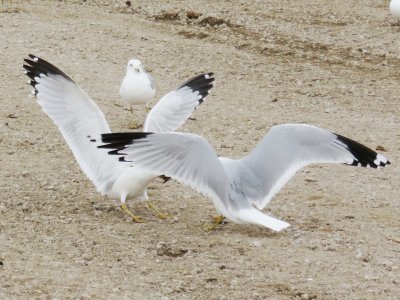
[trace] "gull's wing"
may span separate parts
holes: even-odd
[[[213,73],[206,73],[195,77],[186,82],[173,91],[168,93],[160,99],[158,103],[152,108],[147,117],[145,122],[143,131],[148,132],[172,132],[179,128],[191,115],[196,108],[203,102],[209,91],[213,86]]]
[[[146,76],[147,75],[151,88],[152,89],[154,90],[155,89],[154,82],[154,81],[151,75],[145,72]]]
[[[143,132],[135,133],[118,133],[102,134],[102,140],[103,144],[98,148],[115,149],[108,153],[121,156],[119,161],[131,161],[135,165],[142,167],[153,172],[171,177],[218,201],[218,199],[226,199],[228,177],[214,150],[205,139],[197,135],[182,133],[161,133],[155,134]]]
[[[259,144],[248,156],[241,160],[238,168],[247,171],[239,173],[248,175],[240,178],[244,192],[251,202],[260,209],[264,208],[270,200],[290,179],[301,168],[313,163],[341,163],[375,168],[382,167],[390,163],[385,157],[366,147],[352,140],[317,127],[303,124],[285,124],[272,127]],[[252,173],[250,176],[248,172]]]
[[[96,144],[89,142],[101,134],[111,132],[103,114],[98,107],[78,85],[62,71],[48,62],[33,55],[29,55],[30,59],[25,59],[26,64],[23,66],[26,71],[26,75],[31,79],[30,83],[34,88],[34,94],[37,98],[37,101],[44,111],[54,122],[58,127],[68,145],[71,149],[77,161],[84,172],[93,182],[98,190],[103,193],[106,193],[125,166],[118,163],[116,159],[109,156],[106,151],[100,151],[96,148]]]

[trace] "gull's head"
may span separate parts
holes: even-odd
[[[142,64],[139,60],[135,59],[132,59],[128,61],[127,67],[127,71],[129,72],[140,73],[144,72],[144,70]]]

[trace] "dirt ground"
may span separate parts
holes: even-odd
[[[0,299],[54,298],[137,299],[400,299],[400,191],[400,108],[400,28],[389,14],[383,0],[347,1],[297,0],[243,1],[179,0],[132,2],[130,8],[122,1],[5,1],[0,7],[0,49],[3,62],[0,71]],[[181,130],[206,136],[219,154],[237,158],[247,154],[274,124],[307,122],[352,138],[375,149],[379,147],[392,162],[388,168],[377,170],[331,165],[318,165],[305,168],[273,199],[266,211],[292,225],[280,234],[263,228],[228,223],[212,233],[203,232],[202,226],[215,212],[212,201],[179,183],[155,181],[150,188],[150,196],[163,211],[175,216],[169,220],[160,220],[141,202],[129,202],[130,207],[147,221],[142,224],[132,223],[119,208],[119,201],[102,197],[81,171],[55,125],[38,107],[22,72],[23,58],[32,53],[50,61],[68,74],[98,103],[114,131],[126,131],[131,114],[119,105],[118,90],[128,58],[140,58],[155,80],[158,98],[195,74],[213,70],[217,79],[212,93]],[[136,112],[144,119],[146,110],[140,106]]]

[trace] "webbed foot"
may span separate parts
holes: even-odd
[[[216,229],[218,225],[222,224],[225,218],[223,215],[216,215],[218,216],[213,216],[213,223],[207,223],[203,225],[203,230],[207,231],[208,232],[212,231]]]

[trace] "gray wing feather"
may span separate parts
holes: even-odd
[[[308,125],[302,124],[285,124],[273,127],[265,136],[256,148],[245,158],[241,162],[241,168],[246,169],[247,176],[242,178],[244,192],[254,205],[261,209],[265,207],[273,196],[290,180],[297,171],[306,166],[313,163],[343,163],[352,164],[354,160],[353,154],[347,149],[346,145],[337,139],[337,135],[323,129]]]
[[[149,135],[146,138],[135,141],[119,152],[125,155],[124,159],[151,171],[171,177],[179,181],[212,198],[226,199],[228,183],[227,175],[215,152],[205,139],[197,135],[182,133],[160,133]]]
[[[151,88],[152,89],[154,90],[155,89],[154,85],[154,81],[150,74],[146,73],[147,76],[149,80]]]

